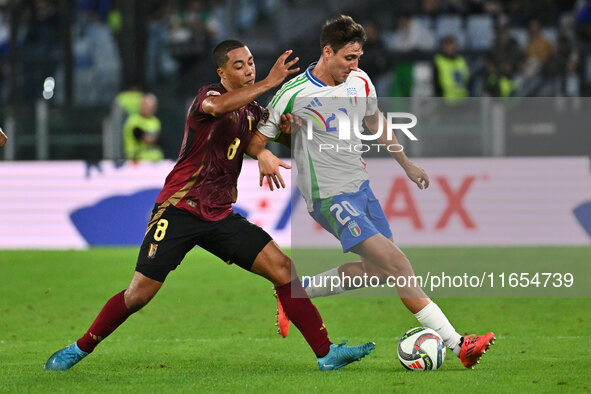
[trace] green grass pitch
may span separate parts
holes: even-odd
[[[378,347],[370,356],[339,371],[318,372],[314,356],[295,327],[286,340],[278,336],[274,327],[275,302],[268,282],[199,250],[192,251],[179,268],[170,275],[161,291],[147,307],[134,315],[98,347],[95,352],[68,372],[43,371],[43,364],[53,352],[77,339],[87,328],[107,299],[127,286],[132,274],[137,253],[135,249],[93,249],[86,251],[0,251],[0,266],[3,279],[0,288],[0,391],[13,392],[404,392],[526,392],[591,391],[591,299],[437,299],[438,303],[461,333],[495,331],[498,340],[475,370],[466,370],[451,352],[440,370],[426,373],[405,371],[397,360],[395,350],[398,338],[408,329],[419,324],[397,299],[373,298],[336,298],[315,300],[334,342],[349,339],[350,345],[374,340]],[[466,261],[476,261],[484,252],[477,248],[447,249],[409,249],[405,250],[410,259],[454,259],[459,255]],[[542,253],[556,257],[557,261],[575,258],[591,262],[591,248],[545,248]],[[507,262],[536,257],[535,248],[496,248],[495,253]]]

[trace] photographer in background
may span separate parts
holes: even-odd
[[[136,160],[157,161],[162,160],[164,156],[159,144],[161,129],[161,122],[155,115],[157,107],[157,98],[152,94],[145,94],[142,98],[139,113],[131,114],[127,119],[123,128],[123,133],[125,156],[127,160]]]

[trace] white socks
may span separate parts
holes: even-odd
[[[435,302],[432,301],[415,315],[415,316],[422,326],[432,329],[438,333],[442,338],[446,346],[452,350],[459,358],[461,335],[457,333],[447,318]],[[342,293],[346,290],[341,286],[340,275],[337,267],[311,277],[307,276],[302,276],[302,284],[307,294],[310,298],[323,297]],[[331,280],[334,276],[335,280]]]
[[[449,347],[459,358],[460,350],[460,345],[461,337],[455,330],[441,310],[432,300],[430,303],[417,313],[415,315],[419,322],[425,327],[432,329],[438,333],[442,338],[447,347]]]
[[[341,281],[339,276],[338,267],[311,277],[302,276],[302,284],[306,292],[310,298],[322,297],[339,294],[345,291],[345,289],[341,287]],[[339,280],[332,280],[333,277]]]

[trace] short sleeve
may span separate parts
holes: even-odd
[[[281,120],[281,115],[285,113],[290,96],[285,94],[285,89],[283,86],[275,95],[268,105],[259,122],[257,128],[257,130],[270,139],[275,139],[281,132],[279,128]]]
[[[267,137],[273,139],[277,137],[280,132],[279,126],[282,112],[273,107],[269,103],[269,106],[265,110],[257,126],[257,130]]]
[[[193,113],[203,113],[202,106],[203,101],[208,97],[213,96],[219,96],[225,92],[219,87],[215,85],[209,85],[203,87],[199,90],[195,99],[192,106],[191,111]]]

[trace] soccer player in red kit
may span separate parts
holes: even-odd
[[[129,287],[112,297],[105,305],[86,333],[73,344],[53,354],[45,364],[45,370],[67,370],[85,357],[132,314],[148,303],[159,290],[169,272],[178,266],[188,251],[197,244],[226,262],[236,264],[271,281],[287,315],[300,331],[316,355],[320,370],[338,369],[369,354],[376,347],[372,342],[357,346],[336,345],[331,343],[319,313],[306,294],[292,269],[292,263],[265,231],[231,210],[237,195],[236,187],[242,164],[243,158],[258,122],[265,114],[265,110],[252,100],[281,83],[288,75],[297,72],[300,68],[290,69],[298,59],[286,62],[292,51],[287,51],[281,55],[264,80],[255,83],[255,68],[253,58],[247,47],[239,41],[227,40],[217,46],[213,53],[221,83],[204,86],[199,91],[188,112],[182,146],[175,166],[166,179],[164,187],[157,198],[139,254],[135,271]]]

